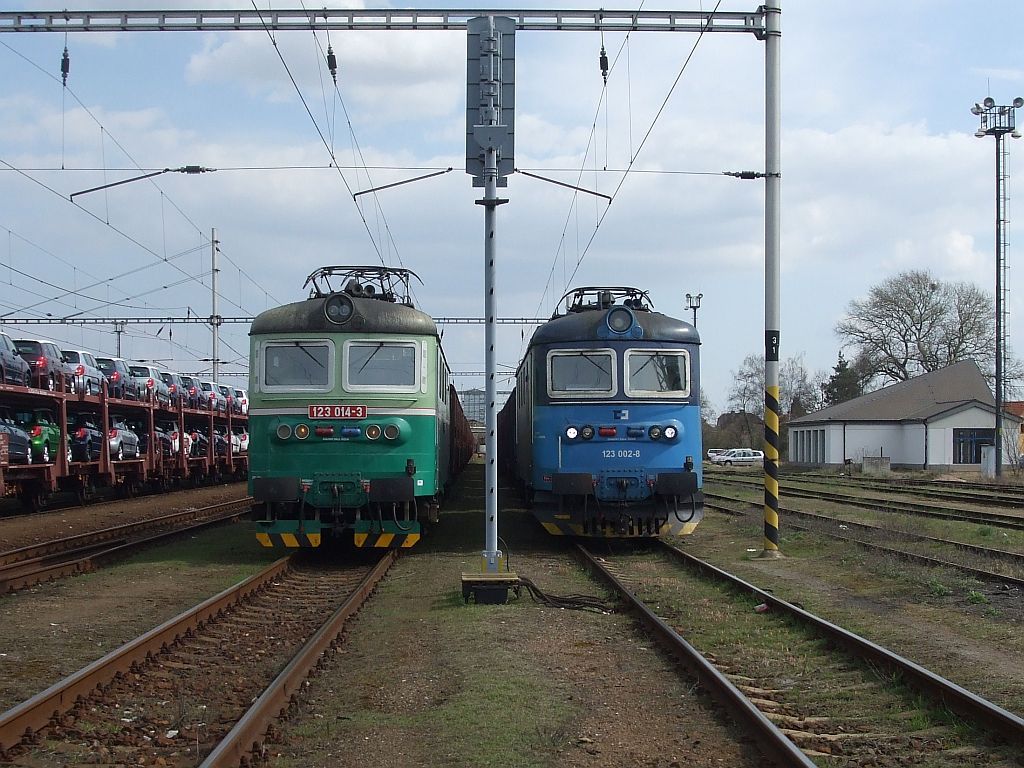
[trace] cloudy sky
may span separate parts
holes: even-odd
[[[5,318],[210,315],[210,230],[221,240],[220,314],[241,317],[301,297],[304,277],[322,264],[388,264],[410,268],[424,279],[415,292],[420,307],[435,316],[482,316],[483,211],[465,172],[465,32],[278,33],[276,49],[265,33],[0,34],[0,301]],[[725,407],[734,372],[747,354],[764,352],[764,183],[724,177],[723,171],[764,169],[764,46],[750,34],[606,33],[603,42],[615,63],[603,93],[599,33],[521,32],[517,34],[516,167],[616,196],[613,204],[520,175],[511,177],[498,216],[499,315],[547,316],[568,286],[606,284],[645,287],[661,312],[689,318],[684,294],[704,294],[697,321],[703,342],[703,387],[717,410]],[[832,368],[840,345],[832,330],[848,304],[886,276],[922,267],[944,280],[971,280],[991,293],[994,282],[994,140],[973,137],[979,123],[968,108],[989,94],[1003,104],[1024,93],[1024,62],[1019,55],[1024,6],[1017,0],[975,2],[783,0],[782,357],[802,356],[810,372]],[[211,332],[201,325],[131,326],[122,335],[122,355],[189,371],[209,368]],[[44,337],[110,354],[117,344],[111,326],[4,326],[13,337]],[[483,370],[483,326],[448,326],[443,339],[455,370]],[[1010,344],[1024,331],[1024,251],[1010,247]],[[220,169],[200,176],[171,174],[67,200],[69,194],[147,171],[188,165]],[[249,2],[76,2],[69,9],[253,6]],[[246,371],[246,326],[223,327],[225,371]],[[523,349],[522,328],[501,327],[499,361],[514,368]],[[452,166],[452,173],[352,200],[351,192]],[[1024,143],[1011,142],[1010,218],[1022,180],[1013,172]],[[412,3],[395,7],[503,8],[493,3]],[[329,44],[340,63],[336,93],[322,59]],[[713,1],[644,5],[648,9],[709,10]],[[52,10],[55,3],[11,0],[7,9]],[[66,90],[60,82],[60,59],[66,43],[72,64]],[[754,11],[758,4],[722,0],[719,11]],[[257,0],[260,9],[300,7]],[[543,8],[550,4],[518,2],[508,7]],[[459,385],[481,385],[482,378],[462,377]]]

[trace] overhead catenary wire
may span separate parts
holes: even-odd
[[[639,144],[619,182],[612,194],[613,201],[629,176],[633,165],[639,156],[669,101],[705,34],[710,27],[713,17],[721,4],[722,0],[718,0],[707,21],[691,47],[672,84]],[[567,282],[571,283],[585,258],[611,206],[608,206],[601,215],[587,244],[580,256]]]
[[[563,268],[565,256],[565,238],[569,225],[573,218],[573,211],[577,209],[578,193],[574,193],[563,226],[544,288],[534,314],[539,314],[550,289],[551,289],[560,253],[563,258]],[[590,134],[579,169],[568,169],[577,175],[575,185],[579,186],[586,168],[587,160],[595,140],[598,118],[602,107],[607,97],[607,78],[602,70],[602,87],[592,123]],[[612,75],[631,33],[627,33],[608,69],[608,75]],[[637,11],[641,11],[646,0],[642,1]],[[565,276],[563,270],[563,282],[567,282]]]
[[[690,49],[666,95],[663,100],[635,152],[631,152],[630,160],[611,196],[613,202],[627,179],[633,171],[633,167],[641,153],[697,49],[710,26],[714,16],[721,4],[721,0],[718,0]],[[575,277],[611,208],[610,203],[600,215],[591,234],[577,260],[571,273],[565,281],[565,286],[569,285]],[[547,281],[536,313],[539,312],[547,294],[557,261],[557,250]],[[587,149],[579,171],[579,178],[583,174],[590,148],[596,129],[596,115]],[[609,73],[613,72],[629,37],[628,32],[610,68]],[[597,109],[599,113],[607,89],[606,84],[602,89],[602,93]],[[577,195],[574,196],[566,222],[567,228],[572,208],[577,206]],[[560,242],[564,240],[565,228]]]
[[[382,220],[389,243],[400,266],[405,267],[398,247],[377,193],[384,186],[376,187],[369,173],[371,167],[367,163],[357,136],[344,98],[337,81],[337,62],[330,45],[330,32],[327,30],[328,48],[325,52],[316,33],[316,29],[312,31],[314,41],[322,58],[326,61],[332,76],[334,95],[332,105],[341,104],[353,149],[353,164],[357,155],[361,164],[350,166],[358,173],[361,169],[366,177],[369,190],[352,194],[353,199],[372,190],[375,206],[375,215],[378,219],[378,231]],[[333,148],[333,130],[336,123],[332,112],[331,123],[332,129],[331,156],[337,166]],[[420,304],[414,286],[410,285],[410,291],[415,303]],[[436,169],[447,172],[451,170],[450,166],[445,169]],[[362,211],[357,202],[357,206],[362,216]]]
[[[101,133],[101,152],[103,156],[103,167],[99,169],[93,169],[102,171],[106,181],[106,174],[109,170],[105,161],[105,145],[104,138],[108,137],[113,143],[134,165],[134,170],[145,171],[125,147],[112,135],[106,129],[104,125],[71,88],[67,87],[66,80],[62,84],[62,93],[66,91],[92,120],[99,126]],[[170,204],[193,228],[201,237],[205,236],[204,231],[187,213],[150,178],[150,182]],[[153,255],[160,259],[160,255],[123,231],[110,223],[108,207],[106,220],[97,216],[83,207],[75,205],[82,210]],[[56,77],[32,60],[3,41],[0,41],[1,45],[46,76],[56,81]],[[31,176],[23,170],[5,161],[0,160],[8,169],[20,173],[46,189],[63,197],[61,193]],[[247,309],[225,297],[221,297],[244,312],[251,313]],[[209,287],[199,279],[199,284]],[[188,274],[176,266],[183,274]]]
[[[107,282],[119,279],[127,275],[142,269],[168,264],[187,278],[184,282],[195,281],[206,288],[210,288],[203,282],[202,277],[210,273],[203,273],[199,276],[190,274],[172,262],[172,258],[165,258],[151,248],[127,233],[76,203],[70,203],[62,193],[0,158],[0,162],[48,191],[73,205],[79,210],[100,222],[156,258],[157,261],[100,282]],[[221,293],[217,290],[216,295],[223,300],[247,314],[255,314]],[[209,242],[208,238],[205,243],[195,248],[191,248],[180,254],[191,253],[208,247]]]
[[[318,135],[328,152],[340,177],[351,198],[354,193],[346,177],[337,166],[335,155],[331,146],[320,127],[307,102],[286,60],[281,52],[275,37],[254,0],[252,0],[253,7],[256,11],[277,55]],[[369,226],[365,216],[353,196],[354,203],[374,249],[383,266],[388,266]]]

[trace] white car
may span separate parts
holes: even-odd
[[[726,452],[731,449],[710,448],[712,449],[708,449],[706,455],[709,460],[713,460],[715,456],[719,455]]]
[[[750,466],[763,464],[764,459],[764,455],[762,451],[749,449],[732,449],[716,455],[710,458],[711,462],[717,464],[727,466]]]

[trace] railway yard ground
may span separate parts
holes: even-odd
[[[768,765],[744,729],[626,613],[565,610],[533,602],[527,592],[503,607],[464,604],[459,574],[477,569],[483,542],[482,466],[474,463],[460,478],[441,524],[410,553],[403,553],[302,691],[288,720],[278,725],[263,757],[272,766],[634,766],[641,768]],[[610,563],[641,597],[755,699],[777,701],[774,716],[819,766],[1024,765],[1019,748],[971,735],[970,728],[869,664],[837,658],[795,622],[780,617],[754,597],[700,582],[656,549],[594,544],[591,552]],[[739,503],[732,514],[709,510],[695,534],[678,547],[903,655],[1017,715],[1024,713],[1024,611],[1021,589],[946,569],[921,565],[781,523],[783,559],[761,559],[761,506]],[[192,533],[86,575],[45,583],[0,598],[0,709],[8,709],[147,630],[261,569],[282,553],[258,547],[249,521]],[[92,765],[200,765],[209,690],[171,687],[166,696],[147,705],[160,711],[146,713],[112,688],[101,705],[116,711],[125,730],[138,718],[159,725],[159,749],[120,753],[85,722],[65,723],[59,739],[45,737],[8,755],[8,764],[25,766]],[[615,604],[613,593],[589,575],[562,540],[547,536],[505,488],[500,532],[511,569],[553,595],[588,595]],[[200,506],[245,496],[243,483],[26,516],[0,517],[0,551],[186,505]],[[928,532],[1024,553],[1024,531],[981,526],[963,534],[965,523],[927,523]],[[738,492],[708,472],[706,490],[758,498],[756,490]],[[818,510],[812,500],[787,499],[783,483],[783,504]],[[799,740],[825,720],[831,735]],[[224,685],[236,673],[236,658],[224,671]],[[846,511],[849,520],[878,513]]]

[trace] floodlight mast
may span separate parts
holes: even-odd
[[[980,118],[980,125],[974,136],[980,138],[992,135],[995,139],[995,371],[995,424],[994,435],[995,459],[994,474],[998,478],[1002,473],[1004,438],[1002,432],[1002,412],[1004,404],[1004,370],[1006,341],[1005,294],[1007,289],[1006,272],[1007,267],[1006,252],[1008,222],[1005,215],[1007,199],[1007,154],[1004,138],[1008,133],[1012,138],[1020,138],[1020,134],[1015,125],[1015,110],[1024,106],[1024,99],[1016,97],[1011,105],[997,105],[993,98],[987,97],[980,103],[976,103],[971,109],[972,113]]]

